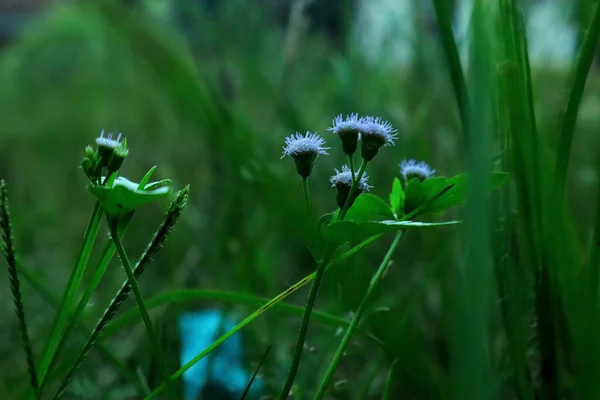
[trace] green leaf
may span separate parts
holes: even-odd
[[[434,227],[459,224],[462,221],[432,222],[434,223],[411,221],[404,221],[386,220],[384,221],[339,221],[327,226],[323,228],[324,235],[329,239],[338,242],[342,242],[365,238],[380,234],[407,229],[429,227]]]
[[[466,196],[469,178],[468,174],[462,174],[450,178],[438,177],[431,178],[421,182],[417,179],[412,179],[407,185],[405,203],[405,212],[409,213],[416,209],[423,204],[434,197],[448,186],[453,185],[454,186],[419,214],[437,213],[456,206],[462,205]],[[493,172],[490,177],[491,187],[496,188],[500,186],[506,182],[509,174],[501,172]]]
[[[377,196],[368,193],[359,195],[355,202],[348,212],[344,220],[349,221],[375,221],[391,219],[395,218],[389,207],[384,200]]]
[[[143,190],[138,189],[139,184],[128,180],[122,177],[118,177],[112,186],[105,186],[95,185],[89,187],[90,192],[97,197],[106,214],[113,217],[121,216],[151,201],[170,195],[171,191],[170,185],[170,180],[163,180],[147,184]]]
[[[390,201],[391,211],[397,217],[404,214],[404,206],[405,194],[401,184],[400,180],[396,177],[393,182],[392,190],[389,197]]]

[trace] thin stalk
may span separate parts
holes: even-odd
[[[117,220],[107,217],[110,233],[118,254],[128,278],[128,281],[134,294],[141,315],[157,358],[164,381],[167,388],[168,396],[171,397],[174,393],[171,383],[170,376],[166,362],[166,358],[162,349],[155,330],[152,323],[140,289],[131,266],[127,255],[119,237],[118,226]]]
[[[342,356],[350,341],[361,319],[369,304],[370,299],[386,270],[397,247],[399,242],[403,235],[403,231],[399,231],[396,236],[383,260],[377,270],[371,281],[366,293],[361,301],[357,310],[350,324],[346,330],[339,346],[327,370],[325,375],[320,384],[314,399],[319,400],[324,396],[330,382]]]
[[[344,219],[350,207],[351,202],[348,199],[352,199],[358,189],[358,186],[363,176],[368,162],[363,160],[359,168],[356,179],[354,180],[350,190],[347,201],[345,203],[343,208],[339,214],[337,220],[340,221]]]
[[[308,178],[304,177],[302,177],[302,187],[305,201],[307,209],[307,213],[310,220],[313,220],[312,206],[310,198],[310,195],[308,183]]]
[[[103,212],[99,202],[97,201],[92,212],[75,265],[72,271],[58,310],[49,333],[47,342],[42,353],[40,364],[38,368],[38,377],[43,382],[63,332],[74,303],[90,254],[98,232]]]
[[[353,155],[348,155],[350,169],[351,171],[352,179],[353,183],[356,179],[354,164],[354,160]]]
[[[323,258],[318,265],[313,283],[310,290],[301,323],[289,372],[283,387],[279,395],[278,399],[283,400],[287,399],[296,376],[303,351],[311,315],[326,268],[330,261],[336,248],[329,242],[326,246]],[[367,162],[363,161],[359,170],[357,178],[352,185],[347,199],[342,210],[338,215],[337,220],[343,220],[350,207],[351,200],[356,192],[358,185],[366,168]]]

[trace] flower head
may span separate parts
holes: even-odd
[[[432,169],[427,163],[423,162],[419,162],[412,160],[405,160],[400,163],[400,171],[404,178],[407,183],[414,178],[418,178],[421,182],[435,174],[435,170]]]
[[[291,156],[295,161],[298,174],[305,178],[311,174],[316,158],[320,155],[326,155],[328,148],[322,146],[326,143],[318,134],[307,131],[304,136],[299,133],[296,133],[286,138],[282,158],[286,156]]]
[[[104,135],[104,130],[101,131],[101,136],[95,139],[97,144],[100,149],[114,149],[122,145],[120,141],[122,135],[123,134],[119,133],[115,140],[114,138],[113,140],[113,133],[109,133],[105,138]]]
[[[362,143],[361,154],[366,161],[369,161],[373,159],[381,147],[394,145],[396,138],[396,131],[389,122],[377,117],[368,116],[360,119],[361,131],[360,129]]]
[[[362,123],[357,114],[355,113],[348,115],[344,119],[342,114],[338,115],[333,121],[333,126],[326,130],[331,131],[339,136],[342,142],[344,153],[350,156],[354,154],[356,150],[360,131],[362,127]]]
[[[113,133],[109,133],[105,138],[104,134],[104,130],[102,129],[100,137],[96,138],[96,142],[98,146],[98,150],[100,162],[102,168],[107,166],[111,157],[116,149],[122,146],[122,144],[120,140],[122,135],[121,133],[115,138],[113,138]]]
[[[331,177],[330,180],[332,187],[336,187],[337,191],[337,203],[340,208],[344,207],[345,203],[349,200],[351,206],[359,195],[364,192],[368,192],[372,186],[367,183],[369,178],[366,172],[364,172],[357,186],[356,191],[352,199],[348,199],[353,182],[352,172],[348,166],[344,165],[341,171],[335,169],[336,174]]]

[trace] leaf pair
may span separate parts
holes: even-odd
[[[327,239],[338,243],[365,238],[370,236],[414,228],[431,227],[457,224],[460,221],[438,222],[418,222],[409,220],[417,216],[440,213],[450,208],[462,205],[466,197],[469,179],[468,174],[462,174],[450,178],[438,177],[427,179],[422,182],[417,179],[410,180],[404,189],[399,179],[395,178],[389,198],[389,205],[379,197],[371,194],[363,194],[359,196],[343,221],[331,222],[335,213],[323,215],[319,221],[319,232]],[[490,180],[492,188],[497,188],[506,182],[509,174],[496,172],[491,174]]]

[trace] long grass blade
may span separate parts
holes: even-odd
[[[61,337],[68,322],[68,318],[72,311],[73,305],[86,268],[89,257],[98,232],[103,212],[99,202],[97,201],[92,212],[89,222],[84,235],[80,250],[70,276],[62,298],[61,303],[49,333],[47,341],[42,354],[38,372],[39,379],[43,381],[45,377]]]
[[[149,298],[145,302],[146,306],[149,310],[155,308],[166,305],[185,304],[209,300],[215,300],[238,305],[255,306],[267,303],[270,299],[247,294],[207,289],[187,289],[182,290],[177,290],[165,293]],[[107,327],[103,335],[102,340],[106,340],[120,331],[126,326],[137,321],[140,316],[137,308],[132,308],[113,320]],[[320,311],[314,310],[314,316],[315,320],[333,327],[348,326],[349,322],[342,318]],[[298,316],[302,316],[303,308],[289,303],[280,302],[271,307],[274,310]],[[363,331],[361,332],[382,347],[382,343],[373,335]]]
[[[469,136],[468,132],[469,126],[469,112],[471,105],[467,89],[465,78],[461,64],[456,42],[452,28],[452,12],[450,4],[447,0],[433,0],[434,9],[444,52],[452,83],[460,117],[466,149],[469,149]]]
[[[42,392],[50,380],[52,372],[64,347],[67,342],[68,336],[71,330],[87,306],[89,301],[97,287],[115,253],[115,247],[112,238],[106,245],[92,279],[88,284],[84,293],[78,304],[77,308],[70,317],[63,334],[58,344],[54,355],[51,360],[45,377],[40,386]],[[120,235],[122,236],[126,228],[132,217],[133,212],[124,219],[120,228]]]
[[[554,173],[554,178],[553,197],[558,207],[562,207],[570,152],[572,145],[576,123],[580,105],[587,79],[588,74],[593,63],[600,33],[600,2],[596,1],[593,11],[593,17],[587,30],[578,56],[569,97],[565,113],[561,124],[560,133],[560,139],[557,152],[556,165]]]
[[[397,358],[392,364],[390,368],[387,376],[383,394],[382,399],[383,400],[390,400],[391,398],[391,389],[393,381],[392,380],[395,366],[399,361]]]
[[[491,163],[491,146],[494,129],[491,108],[494,90],[493,82],[491,52],[494,44],[488,31],[489,18],[488,9],[483,2],[474,2],[472,48],[470,55],[469,82],[473,104],[473,110],[469,116],[470,148],[468,162],[472,180],[468,189],[465,222],[467,244],[465,265],[459,294],[455,305],[454,332],[452,340],[452,359],[450,377],[452,384],[452,398],[464,400],[479,400],[488,398],[494,384],[494,371],[487,352],[488,343],[492,286],[490,222],[489,217],[489,170]]]
[[[252,376],[241,397],[240,400],[244,400],[248,394],[250,390],[251,386],[255,379],[262,365],[266,359],[267,356],[270,350],[271,346],[268,346]]]

